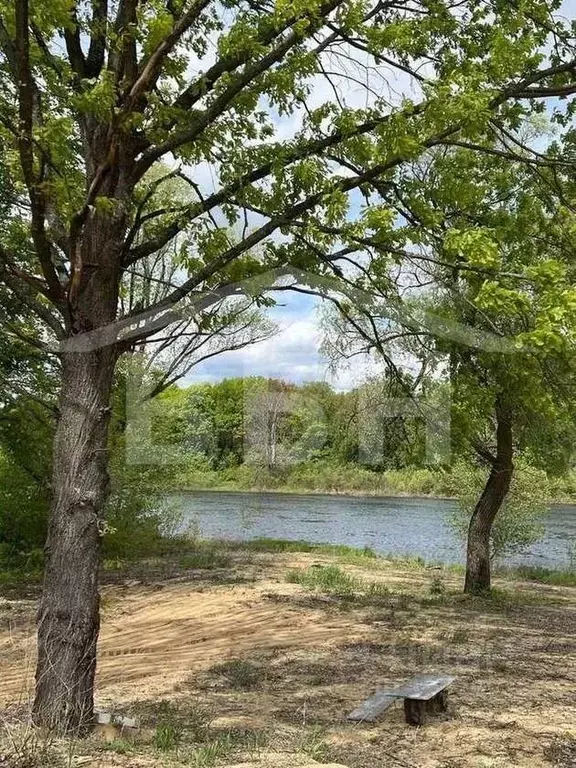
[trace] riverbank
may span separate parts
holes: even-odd
[[[453,482],[449,473],[439,470],[416,468],[376,472],[351,463],[339,465],[323,462],[313,462],[294,465],[273,471],[264,467],[245,464],[220,470],[189,471],[180,475],[176,481],[180,490],[215,490],[223,491],[342,495],[357,496],[395,496],[448,497],[454,495]]]
[[[296,768],[326,765],[353,768],[416,766],[423,768],[567,768],[576,755],[571,703],[576,681],[576,666],[570,663],[576,631],[576,592],[575,587],[538,585],[510,575],[496,578],[494,594],[484,599],[462,596],[462,574],[455,568],[430,567],[417,561],[380,558],[368,551],[291,542],[261,541],[248,543],[208,542],[121,569],[107,568],[102,598],[103,614],[97,681],[97,703],[103,709],[139,718],[141,728],[133,734],[105,730],[84,742],[45,740],[23,725],[34,669],[33,625],[36,602],[32,599],[0,601],[1,753],[14,757],[18,749],[44,751],[35,766],[81,765],[90,768]],[[427,726],[416,730],[405,724],[401,707],[390,708],[375,725],[348,723],[345,715],[378,687],[392,686],[427,670],[455,675],[447,714],[431,718]]]
[[[335,489],[315,490],[300,487],[284,486],[271,488],[255,486],[251,487],[239,487],[232,484],[223,484],[209,487],[197,486],[184,486],[174,489],[174,493],[220,493],[243,494],[270,494],[318,497],[331,497],[385,499],[414,499],[455,501],[458,497],[446,495],[405,492],[386,493],[376,490],[339,490]]]
[[[366,497],[378,496],[400,498],[413,497],[424,498],[453,499],[457,497],[460,485],[458,474],[444,469],[420,468],[416,467],[376,472],[352,463],[341,465],[318,461],[271,471],[263,467],[244,464],[220,470],[191,470],[178,474],[174,480],[178,491],[205,491],[334,495]],[[576,504],[576,479],[573,475],[550,479],[549,503]]]

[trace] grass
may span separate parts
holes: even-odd
[[[231,688],[244,690],[251,689],[258,687],[263,672],[253,663],[247,660],[239,659],[232,659],[212,666],[209,671],[214,674],[219,675],[225,678]]]
[[[393,562],[400,567],[412,570],[421,570],[427,568],[440,568],[444,571],[463,574],[466,566],[457,563],[447,564],[436,562],[428,562],[423,558],[418,556],[398,555],[391,553],[380,555],[369,547],[357,548],[346,545],[315,543],[304,540],[288,540],[263,537],[244,542],[221,542],[222,546],[232,549],[243,549],[256,552],[285,553],[301,552],[306,553],[314,553],[337,557],[341,562],[376,567],[383,561]],[[495,566],[494,576],[509,579],[515,579],[559,586],[576,586],[576,571],[569,569],[551,569],[529,566]],[[432,594],[442,593],[441,576],[433,576],[430,590]]]
[[[446,594],[446,586],[442,577],[438,575],[435,575],[432,580],[429,587],[429,591],[431,595],[440,596]]]
[[[465,644],[469,641],[470,635],[469,629],[463,627],[459,627],[454,630],[449,638],[449,644],[459,645],[460,644]]]
[[[326,740],[326,733],[324,729],[316,726],[304,732],[297,747],[297,751],[304,754],[319,763],[326,762],[329,757],[330,748]]]
[[[299,584],[311,590],[318,590],[327,593],[348,594],[361,591],[361,584],[360,580],[344,572],[337,566],[333,565],[325,566],[311,567],[307,569],[293,569],[289,570],[286,576],[286,580],[290,583]]]
[[[517,566],[512,568],[500,567],[495,570],[495,575],[507,578],[517,578],[521,580],[557,586],[576,586],[576,571],[572,570],[556,570],[532,566]]]
[[[368,582],[347,573],[334,564],[326,566],[312,566],[306,569],[292,569],[287,572],[286,579],[289,583],[299,584],[308,589],[338,596],[347,597],[364,598],[368,601],[377,600],[382,597],[387,597],[391,594],[387,586],[378,582]]]
[[[57,748],[56,740],[47,734],[43,734],[27,724],[20,724],[10,728],[5,723],[2,729],[0,748],[0,758],[5,755],[7,759],[6,763],[9,768],[45,768],[49,766],[53,768],[64,768],[65,759],[63,750]],[[1,758],[0,763],[4,762]]]
[[[136,751],[135,745],[123,738],[117,738],[112,741],[106,743],[101,746],[101,751],[107,751],[122,755],[131,754]]]
[[[165,723],[167,724],[159,724],[156,729],[154,736],[154,745],[159,751],[166,752],[176,750],[179,746],[182,740],[183,732],[182,728],[176,725]]]
[[[464,573],[465,567],[461,564],[449,564],[426,560],[420,556],[400,555],[393,553],[378,554],[370,547],[358,548],[343,544],[318,543],[305,540],[295,540],[261,537],[246,541],[214,540],[205,540],[179,535],[165,538],[163,545],[148,556],[137,559],[104,558],[103,569],[107,573],[136,571],[145,565],[162,569],[169,565],[188,570],[215,570],[228,568],[232,563],[231,552],[280,553],[312,553],[336,558],[341,563],[377,569],[390,562],[397,564],[401,568],[419,571],[425,568],[436,568],[445,572]],[[520,580],[556,586],[576,586],[576,571],[573,566],[563,569],[551,569],[526,565],[508,566],[496,564],[493,569],[494,576],[509,580]],[[42,572],[40,568],[16,568],[12,565],[0,562],[0,587],[10,590],[21,590],[27,586],[33,587],[41,582]],[[430,590],[433,595],[441,593],[440,576],[433,578]]]
[[[241,542],[221,541],[222,546],[235,549],[242,549],[255,552],[288,553],[298,552],[323,554],[353,561],[359,560],[363,562],[367,560],[376,560],[380,558],[374,550],[368,547],[357,548],[346,545],[321,543],[315,543],[304,540],[290,540],[262,537]]]
[[[0,564],[0,587],[11,590],[19,588],[27,584],[32,585],[41,583],[43,574],[41,570],[35,570],[31,571],[12,568],[3,569]]]
[[[222,737],[201,746],[192,753],[189,764],[193,768],[213,768],[216,764],[218,760],[224,758],[230,753],[232,746],[228,737]]]
[[[209,570],[229,567],[231,561],[229,556],[215,543],[209,542],[202,542],[202,546],[198,546],[192,551],[184,553],[178,557],[178,563],[182,568],[191,569],[198,569]]]

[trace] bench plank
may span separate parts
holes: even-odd
[[[422,675],[391,691],[387,692],[389,696],[422,701],[428,701],[438,694],[454,682],[455,678],[450,676],[426,675]]]
[[[350,720],[372,722],[383,712],[391,706],[395,702],[396,698],[390,691],[379,691],[363,702],[346,717]]]

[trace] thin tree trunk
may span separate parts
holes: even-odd
[[[93,718],[93,693],[99,620],[98,576],[104,504],[108,495],[107,446],[110,396],[114,373],[116,354],[112,347],[82,353],[64,352],[62,362],[62,384],[59,419],[54,443],[53,500],[47,541],[44,586],[38,617],[38,657],[36,677],[36,695],[33,712],[36,723],[60,731],[84,732]]]
[[[491,573],[490,538],[493,523],[508,493],[513,473],[513,440],[511,415],[509,410],[497,399],[496,408],[497,430],[496,428],[497,448],[487,482],[472,515],[468,532],[466,574],[464,592],[474,594],[489,591],[491,587]]]

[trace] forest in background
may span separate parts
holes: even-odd
[[[274,490],[318,492],[440,496],[458,496],[466,467],[479,467],[478,458],[459,434],[457,413],[452,418],[450,457],[446,463],[426,455],[426,412],[391,416],[388,404],[402,398],[403,385],[382,375],[348,391],[336,391],[326,381],[296,384],[259,377],[225,379],[219,382],[169,388],[150,403],[151,441],[159,459],[168,457],[170,482],[179,489]],[[556,441],[556,450],[563,452],[562,460],[547,449],[544,433],[540,452],[528,447],[520,460],[525,472],[546,473],[546,499],[565,502],[576,500],[576,477],[565,456],[571,449],[569,434],[562,445]],[[445,382],[430,379],[421,386],[429,409],[441,403]]]

